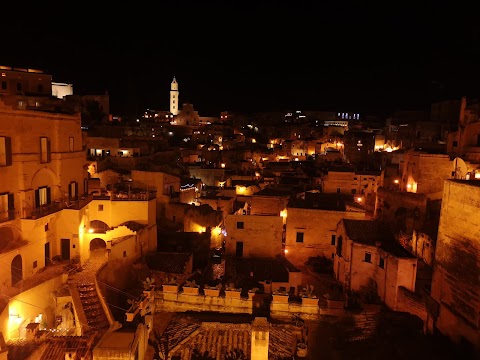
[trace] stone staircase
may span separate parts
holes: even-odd
[[[95,283],[97,271],[106,263],[107,259],[101,253],[94,255],[93,254],[83,267],[82,271],[70,275],[68,281],[69,288],[71,293],[75,310],[83,333],[90,331],[88,330],[103,332],[107,330],[110,326],[109,319],[103,307],[99,297],[103,295],[98,293]]]
[[[77,283],[77,287],[84,314],[86,318],[87,323],[90,328],[99,330],[103,329],[107,329],[109,325],[107,318],[99,299],[94,282],[85,282],[81,283]]]

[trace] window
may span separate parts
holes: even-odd
[[[17,87],[17,91],[22,91],[22,83],[18,82],[16,85]]]
[[[3,90],[7,90],[7,83],[6,81],[2,81],[1,84],[2,91]]]
[[[4,194],[0,194],[0,222],[12,220],[14,219],[14,194],[12,193],[2,193]]]
[[[8,166],[12,165],[12,157],[11,138],[9,137],[0,137],[0,166]]]
[[[125,251],[123,251],[123,257],[127,257],[127,252]]]
[[[354,180],[357,180],[357,177],[354,177]]]
[[[331,235],[331,245],[336,245],[336,235]]]
[[[74,151],[74,137],[69,137],[69,151],[72,152]]]
[[[453,141],[453,146],[454,148],[458,146],[458,141]]]
[[[365,262],[371,263],[371,253],[365,252],[364,261]]]
[[[351,193],[353,194],[356,194],[356,189],[351,189]]]
[[[35,192],[35,205],[38,209],[41,205],[46,205],[51,203],[51,192],[49,187],[39,187]]]
[[[340,193],[341,192],[341,188],[337,188],[337,193]]]
[[[297,232],[296,235],[296,242],[299,243],[303,243],[304,241],[304,233],[302,232]]]
[[[42,93],[43,91],[43,85],[42,84],[38,84],[38,87],[37,88],[39,93]]]
[[[69,199],[72,200],[77,200],[78,198],[78,183],[76,182],[71,182],[69,185]]]
[[[41,154],[40,162],[43,163],[47,163],[51,161],[50,141],[47,137],[41,137],[40,140],[40,156]]]
[[[49,225],[47,222],[44,227],[45,232],[49,230]]]
[[[37,268],[38,264],[37,265],[37,261],[34,261],[33,263],[33,267],[34,269]]]
[[[122,156],[123,156],[124,152],[123,154],[123,151],[119,151],[118,150],[117,155]]]
[[[244,222],[237,222],[236,228],[239,229],[244,229]]]
[[[379,260],[379,267],[383,269],[384,269],[385,263],[385,259],[381,257]]]
[[[98,205],[98,211],[103,211],[103,204],[99,204],[101,205]]]

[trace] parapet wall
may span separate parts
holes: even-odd
[[[407,289],[401,286],[398,288],[397,303],[396,301],[395,311],[407,312],[420,318],[424,323],[424,330],[426,329],[427,313],[425,302],[421,297]]]
[[[159,291],[161,292],[156,292],[155,299],[156,311],[180,312],[193,311],[212,311],[224,313],[238,313],[253,314],[254,300],[252,299],[231,298],[216,296],[192,295],[180,293],[167,293]]]

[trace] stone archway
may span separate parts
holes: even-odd
[[[101,250],[105,250],[106,248],[106,243],[103,239],[99,238],[95,238],[90,241],[90,251]]]
[[[11,265],[11,272],[12,286],[16,285],[18,283],[23,280],[23,270],[22,259],[21,255],[16,255],[13,259]]]

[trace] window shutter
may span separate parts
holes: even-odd
[[[51,162],[51,143],[49,139],[47,139],[47,162]]]
[[[72,184],[70,183],[68,187],[68,199],[71,200],[72,198]]]
[[[8,196],[8,218],[9,220],[13,220],[15,215],[14,212],[15,207],[14,206],[14,195],[13,193],[9,193]]]
[[[51,202],[51,188],[49,187],[46,188],[47,190],[46,189],[47,193],[47,204],[50,204]]]
[[[8,196],[8,210],[13,210],[15,209],[14,204],[14,195],[13,193],[9,193]]]
[[[11,142],[11,138],[9,137],[5,137],[5,141],[6,159],[6,166],[12,165],[12,153]]]
[[[38,189],[36,190],[35,191],[35,207],[38,208],[40,207],[39,190]]]
[[[78,200],[78,182],[75,182],[75,200]]]

